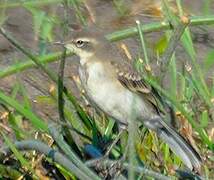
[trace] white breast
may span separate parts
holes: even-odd
[[[112,80],[108,75],[102,64],[98,63],[93,63],[95,64],[90,64],[87,69],[87,76],[86,78],[86,74],[83,69],[80,69],[80,77],[85,87],[85,89],[90,99],[94,101],[103,111],[112,116],[123,123],[127,123],[128,119],[129,118],[135,114],[135,115],[141,113],[146,110],[147,111],[146,107],[144,103],[139,96],[125,88],[117,81],[116,82],[118,83],[112,83]]]

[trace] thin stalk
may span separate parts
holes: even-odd
[[[138,34],[138,31],[136,27],[132,27],[123,30],[117,31],[106,36],[107,39],[111,41],[116,41],[131,37],[132,37]],[[158,22],[152,23],[142,26],[141,27],[142,31],[145,33],[157,31],[166,30],[171,29],[171,26],[169,22],[163,21],[162,22]],[[214,24],[214,15],[211,15],[207,16],[195,16],[189,17],[190,24],[188,25],[190,26],[205,25],[209,25]]]
[[[27,60],[15,60],[19,63],[15,63],[15,64],[10,66],[3,69],[1,69],[0,74],[0,78],[3,78],[10,75],[23,71],[26,69],[34,67],[38,66],[34,63],[34,62],[29,59],[25,59]],[[55,52],[57,53],[53,53],[46,55],[40,56],[36,56],[36,57],[40,62],[42,64],[50,63],[55,61],[59,60],[62,55],[62,52]],[[74,55],[70,52],[67,52],[67,56],[69,56]],[[24,61],[25,62],[20,62],[20,61]]]
[[[70,0],[70,2],[74,8],[77,16],[82,24],[85,25],[86,25],[86,21],[80,10],[78,3],[81,3],[75,0]]]
[[[142,25],[141,25],[140,21],[137,20],[136,22],[138,31],[139,33],[141,44],[143,50],[144,58],[146,66],[147,67],[149,67],[149,58],[148,57],[146,45],[142,29],[141,30]]]

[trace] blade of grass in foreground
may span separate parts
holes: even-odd
[[[194,48],[189,27],[187,27],[184,32],[183,36],[181,37],[181,41],[184,48],[190,57],[191,62],[194,68],[192,74],[192,75],[197,81],[196,80],[196,85],[200,94],[202,99],[204,99],[204,100],[209,107],[212,107],[212,104],[210,100],[210,93],[205,81],[204,78],[203,74],[199,65],[198,66],[198,62],[196,60],[196,52]],[[179,15],[182,16],[184,14],[182,9],[181,2],[180,0],[176,0],[176,3],[179,9]]]
[[[163,89],[153,80],[146,77],[144,77],[144,80],[154,87],[156,89],[166,98],[182,113],[193,127],[199,134],[204,143],[208,145],[211,150],[214,150],[214,144],[209,138],[207,134],[203,128],[199,127],[193,119],[192,117],[185,109],[177,100],[176,97],[171,96],[168,92]]]
[[[33,169],[31,168],[30,164],[23,156],[14,145],[10,140],[9,137],[8,139],[4,133],[1,133],[4,138],[4,139],[6,143],[10,149],[14,154],[15,156],[20,162],[23,168],[27,168],[29,170],[33,173]],[[35,176],[34,174],[33,176]]]
[[[88,175],[87,176],[94,180],[100,180],[99,176],[97,175],[84,164],[76,155],[66,142],[65,142],[63,137],[57,130],[54,126],[55,126],[54,124],[50,124],[49,127],[49,131],[53,138],[60,148],[74,164],[84,173]]]
[[[47,124],[41,119],[34,114],[33,112],[28,109],[24,108],[20,103],[19,105],[19,102],[6,95],[1,91],[0,92],[0,99],[3,103],[12,107],[21,114],[28,119],[32,123],[34,127],[40,130],[47,132],[48,130]]]
[[[1,165],[0,163],[0,171],[1,173],[0,178],[7,177],[9,176],[11,179],[19,179],[22,175],[22,173],[15,169],[17,167],[6,166],[8,165]]]

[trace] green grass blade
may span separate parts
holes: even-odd
[[[30,164],[17,149],[7,136],[3,133],[1,133],[6,143],[11,150],[15,156],[20,162],[22,166],[23,167],[24,167],[32,171],[32,169],[30,165]]]
[[[198,132],[204,143],[208,145],[210,149],[214,150],[214,144],[209,138],[207,134],[204,130],[205,129],[200,128],[197,124],[193,119],[191,115],[185,109],[177,100],[177,98],[172,96],[166,91],[159,86],[155,81],[146,77],[144,77],[144,80],[155,88],[161,94],[174,105],[177,109],[178,110],[185,116],[188,121],[197,132]]]
[[[47,124],[41,119],[38,117],[31,111],[27,109],[26,109],[20,104],[15,100],[10,97],[6,95],[1,91],[0,92],[0,99],[3,103],[12,107],[21,114],[28,119],[29,119],[29,120],[34,126],[36,128],[43,131],[47,132],[48,128],[47,129]]]
[[[3,8],[15,8],[21,6],[29,5],[34,6],[43,6],[45,5],[59,3],[63,1],[61,0],[35,0],[37,1],[33,0],[28,0],[24,2],[14,2],[0,3],[0,9]]]
[[[3,165],[0,164],[0,179],[3,179],[4,177],[8,177],[8,176],[12,179],[18,179],[23,176],[21,172],[18,171],[14,168],[9,166]]]
[[[22,71],[29,68],[36,67],[37,65],[32,61],[28,59],[27,59],[23,61],[25,62],[20,62],[24,60],[17,60],[19,63],[17,63],[6,68],[1,70],[0,73],[0,78],[2,78]],[[43,64],[48,63],[59,60],[60,56],[61,58],[62,52],[57,52],[55,53],[49,54],[41,56],[39,56],[36,58],[40,60],[39,61]],[[68,53],[67,56],[71,55],[71,53]]]

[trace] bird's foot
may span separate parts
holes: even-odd
[[[123,163],[125,162],[126,158],[126,153],[124,153],[124,155],[118,160],[114,162],[109,166],[108,170],[108,174],[115,179],[120,176],[123,170]]]

